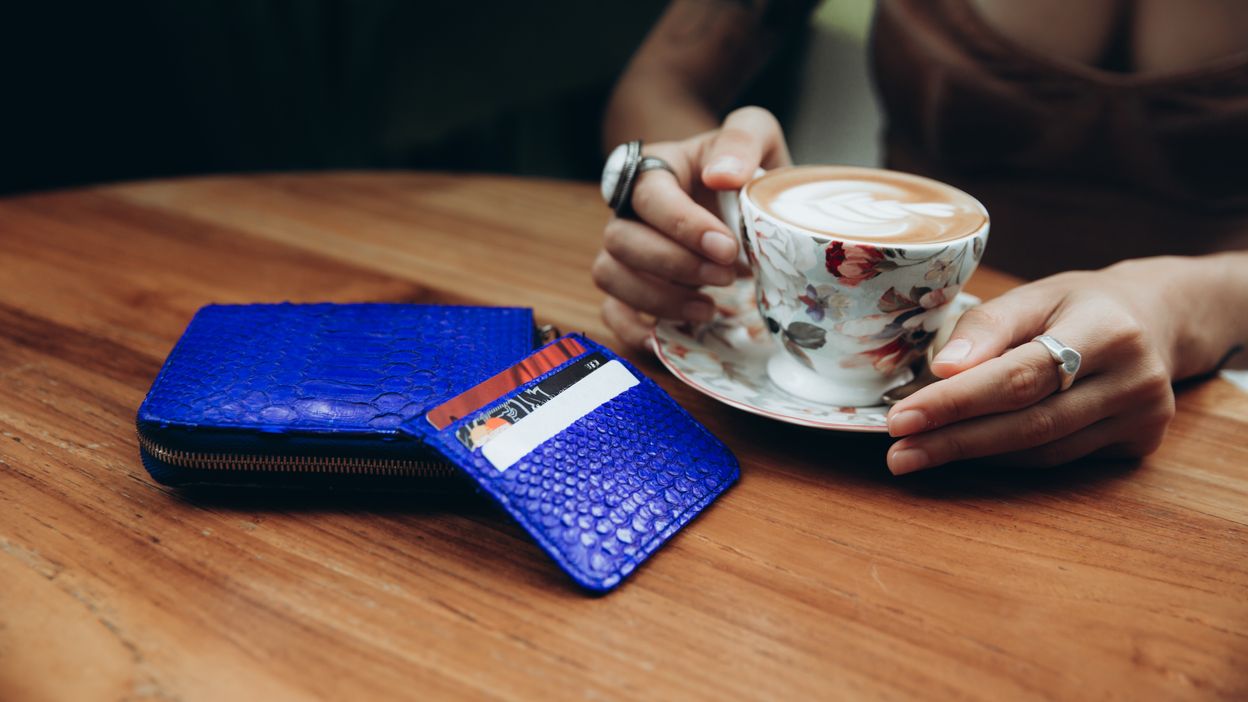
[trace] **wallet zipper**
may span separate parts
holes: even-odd
[[[160,462],[184,469],[205,470],[277,472],[283,471],[316,473],[431,478],[448,478],[460,474],[451,464],[443,462],[397,459],[377,459],[345,457],[290,456],[251,454],[193,452],[170,449],[155,442],[139,430],[137,434],[141,449]]]

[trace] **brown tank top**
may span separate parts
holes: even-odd
[[[1200,69],[1153,77],[1111,72],[1050,59],[1018,45],[986,23],[966,0],[879,0],[872,38],[873,70],[886,117],[886,159],[889,167],[925,174],[958,185],[986,203],[993,221],[987,263],[1031,278],[1073,268],[1099,267],[1126,258],[1169,253],[1191,255],[1248,246],[1248,52]]]

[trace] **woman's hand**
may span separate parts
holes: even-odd
[[[763,108],[746,107],[729,114],[721,128],[681,141],[646,145],[643,153],[665,159],[676,173],[675,177],[662,170],[645,172],[637,179],[632,202],[638,220],[614,218],[605,226],[603,246],[592,267],[593,280],[608,296],[603,305],[603,319],[621,340],[633,346],[643,346],[650,336],[654,317],[706,321],[715,313],[710,299],[697,291],[701,285],[730,285],[737,277],[738,246],[734,232],[714,213],[715,191],[740,189],[758,169],[789,165],[790,158],[778,120]]]
[[[1091,454],[1135,458],[1156,450],[1175,411],[1172,377],[1210,370],[1223,350],[1208,342],[1201,348],[1199,324],[1206,324],[1218,295],[1189,296],[1197,282],[1177,282],[1200,277],[1198,259],[1160,258],[1125,262],[1100,271],[1065,273],[1027,284],[965,313],[931,367],[940,380],[896,404],[888,414],[889,433],[902,438],[888,451],[888,465],[893,474],[904,474],[958,460],[992,456],[995,464],[1050,467]],[[1060,378],[1056,362],[1033,337],[1046,333],[1082,353],[1081,369],[1068,391],[1058,392]]]

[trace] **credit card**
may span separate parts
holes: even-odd
[[[584,353],[585,349],[574,337],[564,337],[522,361],[435,407],[426,414],[427,420],[438,430],[444,429],[458,419],[467,415],[540,375]]]
[[[481,446],[499,432],[509,427],[595,370],[607,363],[606,357],[600,351],[586,355],[534,386],[518,393],[501,404],[484,411],[460,427],[456,433],[457,439],[470,451]]]
[[[611,360],[532,411],[482,447],[482,455],[500,472],[505,471],[545,442],[563,432],[582,418],[629,389],[639,384],[638,378],[617,360]]]

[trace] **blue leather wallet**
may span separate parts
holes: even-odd
[[[254,304],[205,306],[196,314],[169,356],[138,411],[137,426],[142,462],[155,480],[171,486],[236,485],[387,487],[410,485],[415,478],[450,479],[460,474],[437,452],[411,442],[399,428],[404,421],[524,357],[541,342],[530,309],[402,304]]]
[[[380,304],[340,305],[279,305],[207,306],[197,314],[170,355],[139,410],[137,422],[142,463],[157,481],[171,485],[226,484],[408,487],[467,479],[511,515],[581,587],[600,592],[609,591],[739,477],[738,463],[732,453],[651,380],[607,348],[574,334],[537,348],[540,334],[528,309]]]

